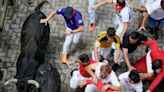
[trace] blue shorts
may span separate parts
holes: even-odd
[[[149,16],[148,21],[148,26],[151,28],[156,28],[157,26],[162,27],[164,27],[164,18],[159,20],[156,20]]]

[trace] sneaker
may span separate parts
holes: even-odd
[[[62,63],[65,64],[67,60],[67,55],[63,54],[61,56]]]
[[[95,30],[95,23],[94,25],[93,23],[89,25],[89,31],[92,32]]]

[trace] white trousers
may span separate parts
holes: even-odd
[[[114,54],[114,58],[116,58],[117,52],[116,54],[117,50],[116,47],[116,43],[114,41],[112,44],[112,49],[116,50],[115,51]],[[121,49],[120,50],[120,55],[118,60],[119,60],[118,64],[121,62],[123,62],[123,53]]]
[[[66,55],[68,54],[69,49],[71,45],[71,43],[74,43],[76,46],[78,42],[79,44],[82,34],[82,32],[78,32],[73,34],[68,35],[65,37],[65,41],[63,47],[63,49],[62,53]],[[72,31],[73,30],[69,28],[65,29],[68,30]]]
[[[94,84],[88,84],[85,88],[85,92],[99,92],[96,85]]]
[[[116,15],[114,24],[117,26],[116,35],[120,37],[121,37],[122,31],[123,33],[124,25],[122,21],[121,21],[119,16],[117,15]]]
[[[88,7],[88,11],[90,23],[95,23],[95,10],[92,9],[93,5],[97,5],[95,4],[98,3],[102,0],[88,0],[89,6]]]
[[[70,80],[70,88],[75,89],[79,86],[80,85],[78,85],[80,80],[84,80],[83,81],[91,79],[91,77],[85,77],[80,74],[79,70],[76,71],[75,72],[74,70],[73,75]]]
[[[115,43],[112,43],[112,44],[112,48],[106,48],[99,48],[98,50],[98,54],[103,56],[104,59],[107,59],[108,55],[110,54],[111,50],[113,48],[114,50],[114,59],[118,57],[116,57],[117,55],[117,49],[115,47]],[[120,55],[119,60],[120,62],[117,63],[123,62],[123,55],[122,51],[120,51]],[[97,60],[95,58],[94,51],[92,51],[92,59],[95,60]]]
[[[107,57],[110,53],[112,48],[98,48],[98,55],[102,55],[104,59],[107,59]],[[92,59],[95,60],[96,60],[95,57],[94,51],[92,51]]]

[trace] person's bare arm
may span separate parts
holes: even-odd
[[[128,28],[129,24],[127,23],[123,23],[124,29],[123,27],[123,31],[120,38],[121,40],[122,41],[125,34],[128,30]]]
[[[53,10],[47,18],[46,18],[48,22],[56,13],[55,10],[54,12]]]
[[[147,12],[144,12],[143,20],[141,24],[141,26],[145,26],[146,21],[148,17],[149,16]]]
[[[120,52],[121,52],[119,47],[116,46],[116,58],[114,60],[115,63],[119,63],[120,56]]]
[[[147,9],[144,7],[140,7],[135,4],[131,3],[130,5],[135,9],[141,12],[147,12]]]
[[[126,65],[127,65],[129,71],[133,70],[134,69],[135,69],[130,63],[128,55],[128,49],[127,48],[123,48],[123,53]]]
[[[95,70],[95,65],[96,67],[98,63],[95,63],[93,64],[88,65],[85,69],[92,77],[96,77],[95,73],[91,70]]]
[[[80,27],[72,31],[73,33],[82,32],[84,31],[84,26],[80,26]],[[71,31],[67,30],[63,33],[66,35],[70,35],[71,33]]]
[[[48,22],[55,14],[56,16],[56,12],[54,11],[52,11],[46,19],[42,19],[41,18],[40,23],[45,23],[46,26]]]
[[[69,69],[71,69],[73,64],[78,63],[77,57],[75,60],[71,61],[67,61],[66,63]]]
[[[94,46],[94,56],[96,61],[99,61],[98,54],[98,47]]]
[[[147,12],[147,9],[144,7],[136,7],[136,9],[142,12]]]
[[[79,63],[79,62],[76,57],[75,61],[74,59],[71,64]]]
[[[99,7],[109,3],[112,3],[112,0],[104,0],[99,3],[93,6],[93,9],[97,9]]]
[[[84,26],[81,26],[76,29],[72,31],[74,32],[72,33],[83,32],[84,30]]]
[[[144,12],[144,15],[140,26],[138,30],[139,31],[146,30],[145,25],[146,21],[148,17],[149,16],[147,12]]]
[[[140,79],[143,80],[150,78],[152,75],[153,77],[153,73],[140,73]]]
[[[94,84],[95,83],[97,83],[97,79],[98,81],[96,74],[91,70],[95,70],[95,66],[99,65],[97,64],[99,63],[93,63],[95,64],[91,64],[86,67],[85,68],[85,69],[87,72],[88,73],[92,76]]]

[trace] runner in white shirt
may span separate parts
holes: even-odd
[[[121,92],[143,92],[143,87],[142,80],[144,80],[150,77],[150,75],[153,75],[149,73],[139,73],[135,70],[131,71],[130,71],[120,74],[118,78],[119,78],[121,88]]]
[[[105,4],[109,3],[113,3],[115,6],[116,14],[115,23],[118,27],[116,33],[121,39],[121,41],[124,35],[128,30],[129,23],[131,19],[132,15],[132,11],[128,4],[129,3],[125,0],[105,0],[101,2],[96,5],[93,6],[94,10],[95,9]]]
[[[130,72],[126,72],[120,75],[119,76],[120,83],[121,87],[121,92],[143,92],[143,88],[142,87],[143,85],[141,79],[140,81],[140,77],[139,73],[132,71]]]
[[[150,1],[144,5],[146,6],[142,8],[143,7],[139,7],[134,4],[131,4],[132,7],[138,10],[143,12],[147,12],[149,16],[148,21],[148,25],[150,29],[150,33],[154,35],[154,37],[157,41],[158,38],[158,35],[156,29],[157,31],[158,26],[160,28],[164,27],[164,0],[151,0],[151,3]]]
[[[139,19],[142,19],[138,21],[141,21],[139,23],[139,27],[137,31],[139,31],[146,30],[145,26],[147,18],[148,18],[148,13],[147,12],[143,12],[143,17]],[[139,0],[139,2],[138,2],[142,8],[143,7],[144,7],[146,3],[150,3],[154,1],[155,0]]]
[[[120,91],[120,84],[115,73],[114,72],[106,63],[101,62],[97,62],[97,63],[92,64],[87,67],[86,70],[87,71],[93,76],[91,77],[95,77],[102,82],[106,84],[105,85],[102,89],[103,90],[107,90],[109,88],[113,90]],[[98,90],[95,84],[88,84],[85,89],[85,92],[96,92],[94,91],[98,92]],[[86,84],[86,81],[81,81],[82,85]],[[94,70],[95,70],[95,73],[91,72]]]

